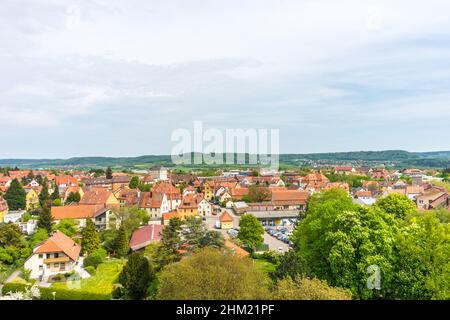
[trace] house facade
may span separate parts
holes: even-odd
[[[33,253],[24,263],[24,268],[31,271],[30,278],[35,279],[42,279],[44,280],[50,276],[58,274],[72,271],[78,263],[80,254],[81,246],[77,244],[70,238],[61,232],[57,230],[51,237],[35,246]]]

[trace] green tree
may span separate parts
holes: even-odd
[[[264,229],[260,223],[255,216],[249,214],[245,214],[240,218],[239,225],[240,229],[238,234],[238,238],[246,245],[251,248],[253,248],[263,243],[264,239],[263,240]]]
[[[133,300],[143,300],[146,296],[149,285],[152,280],[153,276],[148,260],[142,254],[136,252],[130,256],[119,277],[119,282],[123,285],[125,293],[125,298]]]
[[[188,231],[184,236],[186,244],[189,250],[194,250],[199,248],[208,247],[208,246],[213,247],[219,248],[223,246],[224,242],[222,235],[218,232],[213,230],[212,231],[208,231],[205,224],[202,221],[202,220],[196,217],[191,217],[186,220],[186,227]]]
[[[309,202],[306,218],[302,221],[294,233],[292,239],[296,246],[297,253],[306,263],[310,269],[313,276],[325,281],[333,286],[350,289],[355,298],[365,299],[388,295],[393,275],[392,268],[393,245],[398,228],[394,216],[386,213],[377,207],[365,208],[353,204],[352,200],[344,190],[332,189],[312,196]],[[379,292],[368,288],[367,283],[369,276],[367,269],[371,266],[377,266],[381,273],[383,284]]]
[[[258,202],[262,202],[268,200],[270,197],[270,190],[266,187],[254,186],[250,186],[248,191],[248,195],[247,195],[249,202],[253,202],[257,203]]]
[[[416,206],[413,201],[412,201],[407,197],[401,194],[392,193],[385,197],[378,200],[375,205],[381,209],[385,212],[393,215],[397,218],[402,219],[408,215],[416,212],[417,210]]]
[[[112,171],[111,167],[107,167],[106,172],[105,170],[106,178],[107,179],[111,179],[113,178]]]
[[[25,246],[26,243],[23,237],[23,235],[21,229],[16,225],[12,223],[9,223],[5,224],[0,224],[0,247],[5,247],[9,246],[16,247],[21,247]]]
[[[137,228],[142,225],[148,224],[149,216],[146,210],[140,209],[136,206],[130,207],[122,207],[117,211],[115,213],[116,218],[120,223],[124,227],[128,234],[130,234]]]
[[[56,186],[55,185],[54,190],[51,196],[51,200],[55,200],[60,199],[60,195],[58,186]]]
[[[38,228],[42,228],[46,230],[49,235],[51,233],[54,221],[50,208],[45,205],[37,212],[39,212],[37,226]]]
[[[280,258],[280,262],[277,266],[273,274],[277,279],[282,279],[290,276],[293,280],[294,278],[307,276],[311,273],[306,263],[303,258],[298,255],[294,250],[289,250],[283,254]]]
[[[65,202],[67,204],[75,203],[79,203],[81,199],[80,193],[78,192],[71,192],[68,196]]]
[[[41,206],[46,206],[47,204],[47,200],[49,200],[48,184],[48,179],[45,177],[43,181],[42,188],[42,189],[39,195],[39,198]]]
[[[234,255],[221,250],[210,248],[205,248],[183,259],[178,263],[168,265],[160,272],[157,299],[168,300],[208,300],[215,299],[219,300],[254,299],[265,299],[269,297],[268,287],[269,283],[268,277],[258,267],[254,265],[252,260]]]
[[[406,216],[407,223],[403,226],[396,239],[395,252],[394,268],[396,276],[393,281],[392,290],[392,296],[395,298],[412,300],[433,299],[439,299],[446,300],[450,299],[450,225],[447,223],[441,223],[435,211],[428,211],[416,215]]]
[[[128,254],[129,248],[129,240],[127,232],[124,226],[122,225],[119,229],[117,234],[117,238],[115,240],[115,245],[116,253],[118,257],[124,257]]]
[[[138,188],[139,184],[139,177],[137,176],[133,176],[131,179],[130,184],[129,182],[129,187],[130,189],[134,189]]]
[[[29,247],[32,249],[39,243],[47,239],[49,235],[48,236],[48,231],[44,228],[39,228],[31,237],[28,242],[29,242]]]
[[[160,267],[162,268],[165,266],[174,262],[179,261],[180,257],[178,250],[182,242],[180,235],[181,227],[182,223],[180,219],[176,218],[169,219],[169,225],[163,228],[162,234],[161,245],[158,249],[157,253],[159,257]]]
[[[70,237],[73,237],[77,232],[76,224],[75,224],[74,220],[70,219],[63,219],[57,224],[53,225],[52,229],[61,231],[61,232]]]
[[[327,283],[316,278],[311,279],[299,277],[292,279],[291,277],[287,277],[277,282],[273,294],[273,298],[276,300],[351,300],[352,296],[348,290],[329,286]]]
[[[99,236],[96,230],[94,222],[90,219],[86,219],[86,225],[83,230],[82,233],[82,240],[81,244],[82,248],[82,252],[85,253],[89,254],[100,248],[100,243]]]
[[[9,188],[6,192],[4,198],[7,202],[8,204],[9,210],[18,210],[25,209],[26,207],[26,193],[19,181],[16,178],[12,180],[12,181]]]

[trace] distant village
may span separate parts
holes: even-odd
[[[417,169],[389,170],[381,166],[377,168],[345,166],[333,166],[319,170],[310,169],[279,171],[266,169],[230,170],[218,170],[214,176],[203,176],[194,172],[186,173],[174,172],[160,165],[154,165],[148,171],[131,173],[115,172],[110,168],[99,171],[20,170],[16,168],[0,174],[0,223],[17,225],[25,236],[31,237],[38,228],[37,217],[32,213],[44,205],[49,208],[53,223],[57,225],[68,220],[81,232],[92,221],[97,233],[119,228],[121,221],[118,217],[121,208],[137,208],[147,215],[127,238],[130,251],[143,251],[150,244],[161,241],[162,230],[169,225],[171,219],[177,218],[182,221],[196,216],[211,229],[222,233],[225,239],[225,246],[242,256],[250,255],[239,242],[233,241],[239,231],[239,219],[244,215],[253,215],[268,233],[266,243],[257,250],[262,251],[275,251],[280,253],[288,251],[292,244],[289,238],[298,220],[303,218],[308,206],[308,199],[316,193],[335,188],[341,189],[350,195],[353,201],[362,206],[371,206],[380,198],[393,194],[404,195],[414,202],[419,212],[440,208],[450,209],[450,194],[438,171],[426,171]],[[30,270],[30,277],[44,283],[56,275],[72,271],[90,277],[82,267],[82,252],[79,243],[80,233],[70,237],[57,230],[49,233],[49,238],[35,245],[31,254],[24,262],[24,268]],[[13,195],[7,191],[14,185],[23,189],[25,200],[19,209]]]

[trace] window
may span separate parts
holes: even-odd
[[[59,263],[54,263],[54,267],[56,268],[59,267]]]
[[[50,268],[50,264],[47,264],[47,268]]]
[[[43,265],[39,265],[39,270],[43,270]]]
[[[60,271],[65,271],[65,263],[61,263],[60,266]]]
[[[41,255],[40,253],[38,256],[39,259],[42,259],[43,257],[42,253]]]
[[[58,258],[59,256],[58,252],[57,254],[56,252],[54,255],[54,258]]]

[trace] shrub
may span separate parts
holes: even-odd
[[[97,267],[97,266],[103,262],[107,255],[106,251],[102,248],[101,248],[94,251],[89,255],[85,258],[83,264],[85,268],[88,267],[92,266],[95,270]]]
[[[91,275],[95,275],[96,271],[95,267],[91,266],[87,266],[86,268],[85,266],[85,270]]]
[[[60,289],[39,287],[41,294],[40,300],[53,300],[53,296],[52,292],[56,292],[55,299],[58,300],[110,300],[112,295],[108,294],[92,293],[90,292],[66,289]],[[7,294],[9,292],[16,292],[18,291],[25,292],[26,288],[31,286],[27,285],[18,283],[8,283],[3,286],[2,291],[3,294]]]

